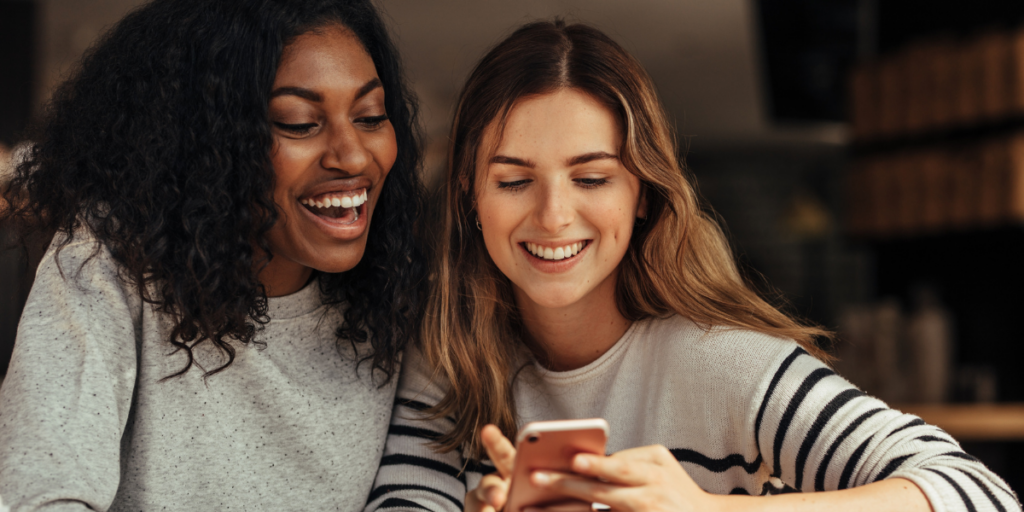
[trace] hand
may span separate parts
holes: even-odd
[[[465,507],[465,512],[497,512],[502,508],[507,500],[509,487],[516,450],[512,444],[495,425],[486,425],[481,431],[481,439],[490,459],[497,469],[497,473],[492,473],[483,477],[477,487],[466,494]]]
[[[651,511],[673,511],[684,512],[717,510],[721,504],[716,496],[705,492],[697,486],[667,449],[662,446],[647,446],[620,451],[611,456],[579,454],[574,457],[572,467],[575,474],[541,471],[532,472],[531,480],[535,486],[547,488],[579,500],[606,504],[614,511],[646,512]]]

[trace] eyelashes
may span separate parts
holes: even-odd
[[[606,184],[608,180],[604,178],[580,178],[575,180],[579,185],[585,188],[596,188]]]
[[[608,183],[608,179],[604,178],[577,178],[573,180],[582,188],[589,189],[597,188]],[[532,180],[526,179],[510,181],[503,182],[499,181],[497,185],[499,189],[513,191],[517,191],[526,187]]]
[[[498,182],[498,188],[508,190],[514,191],[519,190],[523,188],[528,184],[530,180],[515,180],[517,181],[503,182]]]
[[[360,118],[355,121],[372,129],[380,127],[383,123],[389,119],[388,115],[385,114],[383,115]]]
[[[292,124],[277,122],[273,122],[273,125],[284,131],[297,136],[307,135],[320,125],[317,123],[310,123]],[[369,130],[374,130],[381,127],[385,122],[389,120],[389,115],[383,115],[357,118],[354,122]]]
[[[290,124],[275,122],[273,124],[279,128],[290,133],[298,135],[303,135],[308,133],[318,125],[315,123]]]

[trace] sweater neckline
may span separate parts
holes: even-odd
[[[605,367],[621,357],[636,338],[636,334],[640,329],[642,325],[647,323],[650,319],[644,319],[633,322],[623,335],[617,340],[613,346],[596,360],[582,367],[565,371],[555,371],[542,367],[535,358],[532,365],[538,376],[545,381],[554,384],[567,384],[588,378],[601,373]]]
[[[319,288],[318,279],[313,279],[301,289],[291,294],[277,297],[268,297],[268,315],[272,321],[296,318],[312,313],[322,306],[322,302]]]

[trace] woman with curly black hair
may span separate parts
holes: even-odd
[[[18,511],[52,507],[63,510],[362,509],[371,486],[383,446],[393,398],[397,356],[416,328],[422,266],[411,228],[420,211],[419,152],[413,99],[404,85],[396,51],[369,0],[157,0],[129,14],[89,51],[76,75],[59,89],[33,139],[36,143],[3,195],[12,206],[5,215],[37,230],[55,233],[24,311],[9,372],[0,393],[0,502]]]

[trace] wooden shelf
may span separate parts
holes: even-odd
[[[1024,440],[1024,403],[1005,403],[1003,404],[939,404],[935,405],[909,404],[893,406],[898,410],[921,417],[925,421],[941,428],[960,441],[999,441]]]

